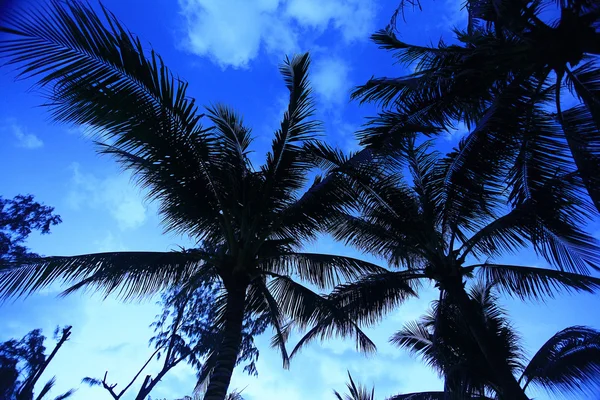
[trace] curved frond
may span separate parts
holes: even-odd
[[[55,120],[90,127],[100,142],[112,142],[111,148],[100,147],[103,151],[113,154],[127,166],[133,168],[141,185],[150,188],[150,198],[162,200],[161,211],[168,229],[190,232],[189,222],[199,216],[188,217],[180,203],[185,199],[204,209],[203,218],[212,222],[224,218],[218,214],[223,196],[212,175],[220,169],[215,142],[202,128],[197,107],[187,93],[187,83],[174,75],[153,50],[146,51],[141,41],[122,26],[115,16],[102,6],[99,14],[88,3],[82,2],[52,0],[48,5],[32,10],[12,11],[4,18],[5,24],[0,30],[7,34],[7,39],[0,41],[0,52],[5,59],[21,71],[20,76],[37,79],[47,96]],[[129,156],[137,157],[138,163]]]
[[[418,393],[413,393],[397,395],[388,398],[387,400],[447,400],[452,398],[448,393],[442,392],[420,392]]]
[[[355,336],[357,350],[367,352],[373,352],[376,348],[374,343],[365,335],[356,322],[351,319],[346,311],[328,296],[320,295],[286,277],[275,274],[271,274],[273,278],[268,285],[270,291],[278,303],[284,315],[291,319],[292,326],[302,329],[307,327],[313,326],[296,345],[290,355],[291,359],[301,348],[313,340],[334,337],[344,337]]]
[[[572,326],[557,333],[544,344],[533,357],[523,372],[524,385],[534,384],[555,394],[564,394],[576,392],[591,395],[596,394],[600,388],[600,332],[591,328],[580,326]]]
[[[35,400],[41,400],[51,391],[54,386],[56,382],[56,378],[52,377],[48,382],[46,382],[38,394],[36,395]]]
[[[477,267],[481,276],[488,282],[494,283],[497,287],[508,295],[515,296],[521,299],[542,299],[545,297],[554,297],[557,291],[562,291],[571,292],[580,291],[592,293],[600,288],[600,278],[596,278],[591,276],[549,269],[512,265],[507,265],[486,263]]]
[[[293,195],[295,191],[302,188],[306,181],[306,172],[311,166],[303,151],[303,144],[307,141],[315,140],[317,135],[320,131],[321,123],[311,118],[314,113],[314,107],[308,74],[310,62],[309,54],[305,53],[286,60],[280,67],[280,71],[284,79],[286,86],[290,93],[288,107],[284,114],[280,127],[276,132],[266,163],[262,168],[266,181],[264,191],[264,198],[266,209],[271,210],[277,210],[294,200]]]
[[[407,271],[393,272],[389,271],[366,276],[353,282],[342,284],[336,287],[328,297],[353,320],[362,324],[371,325],[380,320],[383,316],[392,311],[409,298],[417,295],[416,290],[420,285],[420,281],[425,275],[417,271]]]
[[[99,253],[65,257],[49,257],[34,259],[24,265],[4,265],[0,270],[0,296],[5,299],[10,297],[28,295],[53,283],[67,284],[72,285],[62,293],[67,294],[84,287],[96,287],[106,295],[116,292],[118,296],[127,299],[150,295],[180,284],[199,274],[209,273],[210,269],[203,261],[200,253],[164,252],[115,252],[113,253]]]
[[[431,365],[435,365],[436,361],[433,355],[433,337],[431,333],[423,323],[416,321],[405,323],[402,329],[394,334],[389,340],[389,342],[401,348],[407,348],[408,351],[418,356],[423,356],[427,363]]]
[[[345,281],[357,279],[365,275],[386,272],[388,271],[384,268],[369,262],[350,257],[326,254],[292,252],[288,252],[273,257],[264,259],[260,264],[264,269],[281,275],[298,276],[302,281],[309,282],[321,289],[334,286]]]
[[[256,296],[262,298],[255,307],[249,299],[249,306],[255,313],[268,315],[270,324],[274,327],[275,333],[271,341],[271,346],[279,348],[282,357],[283,365],[285,369],[289,368],[289,357],[286,347],[286,343],[289,335],[289,331],[278,303],[271,294],[266,284],[261,280],[256,279],[251,285],[249,298],[254,291]]]
[[[208,117],[212,122],[217,133],[218,142],[222,145],[227,155],[225,161],[234,163],[234,170],[240,174],[247,173],[247,169],[249,162],[248,155],[250,143],[252,143],[251,130],[244,125],[241,117],[232,108],[218,104],[207,108],[208,112]]]

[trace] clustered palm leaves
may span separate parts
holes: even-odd
[[[314,158],[330,176],[346,176],[362,205],[359,213],[339,213],[329,230],[335,238],[366,252],[385,258],[389,265],[400,269],[365,276],[358,280],[338,286],[331,297],[353,317],[368,322],[374,322],[385,312],[392,309],[405,297],[407,290],[417,290],[422,282],[432,282],[440,289],[440,298],[448,298],[459,308],[487,363],[493,366],[500,393],[510,398],[524,396],[510,371],[494,351],[494,344],[489,342],[475,310],[470,303],[464,285],[467,280],[477,275],[489,282],[496,282],[499,290],[522,299],[535,299],[551,296],[558,290],[592,292],[600,287],[600,279],[587,275],[592,270],[598,271],[599,256],[596,240],[578,227],[592,215],[593,208],[584,197],[579,196],[571,183],[575,176],[554,178],[538,189],[536,195],[545,198],[545,209],[526,202],[511,208],[501,207],[502,186],[480,185],[475,179],[454,184],[454,161],[460,154],[460,149],[443,157],[429,149],[429,141],[417,146],[413,140],[407,140],[404,145],[397,144],[394,151],[363,158],[361,162],[346,158],[328,146],[320,144],[313,145]],[[530,244],[554,269],[500,264],[493,261],[495,257],[522,249]],[[300,346],[311,340],[322,327],[317,326],[302,339]],[[412,181],[411,186],[403,175],[407,173]]]
[[[311,340],[352,333],[360,350],[371,351],[376,347],[359,327],[375,323],[419,290],[423,282],[433,282],[441,293],[434,317],[411,327],[434,344],[417,350],[446,377],[446,392],[524,400],[529,382],[554,389],[599,376],[596,361],[570,369],[560,365],[565,354],[581,354],[595,333],[581,328],[565,331],[525,368],[520,383],[514,373],[522,367],[515,335],[487,291],[473,300],[464,285],[475,276],[506,294],[527,300],[553,296],[558,291],[596,291],[600,280],[588,274],[600,270],[598,243],[583,227],[600,208],[600,71],[596,63],[600,48],[600,5],[588,0],[559,1],[560,17],[551,23],[539,17],[549,1],[467,0],[468,29],[455,32],[458,44],[424,47],[401,43],[390,28],[372,38],[406,64],[416,63],[415,72],[403,78],[374,78],[354,92],[355,99],[379,102],[384,109],[358,135],[365,149],[348,157],[317,139],[321,125],[313,119],[308,54],[287,59],[280,68],[290,100],[263,166],[253,166],[248,156],[252,140],[251,131],[236,112],[224,105],[209,106],[204,115],[187,93],[187,83],[168,70],[161,57],[130,33],[108,10],[75,1],[51,0],[48,6],[32,11],[17,11],[4,17],[0,30],[8,35],[0,44],[0,56],[20,71],[20,77],[36,80],[56,121],[89,126],[94,132],[99,152],[113,157],[135,177],[150,199],[157,201],[165,230],[192,238],[195,248],[169,252],[115,252],[3,262],[0,271],[0,296],[23,296],[57,282],[68,285],[65,294],[86,287],[127,298],[147,296],[177,287],[186,295],[205,285],[215,285],[219,294],[213,309],[221,339],[200,366],[206,400],[224,400],[240,350],[245,320],[261,320],[274,328],[273,345],[280,349],[284,363]],[[342,242],[386,260],[391,270],[354,258],[302,252],[302,246],[326,231]],[[431,142],[422,139],[452,128],[464,122],[470,131],[447,156],[430,150]],[[553,268],[501,264],[495,258],[531,247]],[[309,329],[289,356],[285,344],[292,328]],[[351,398],[374,397],[350,381]],[[395,399],[440,398],[431,393],[399,396]],[[320,290],[333,289],[329,295],[319,295],[297,281],[301,280]],[[319,166],[325,175],[309,182],[309,172]],[[579,102],[568,106],[567,92]]]
[[[384,110],[362,133],[361,142],[366,145],[380,147],[400,138],[420,133],[434,135],[463,123],[471,130],[461,142],[461,152],[454,162],[455,169],[466,166],[473,177],[490,182],[499,181],[510,188],[509,200],[516,205],[534,198],[532,190],[558,174],[576,174],[596,206],[600,210],[600,182],[596,173],[600,166],[600,70],[597,63],[600,52],[600,6],[596,1],[578,0],[555,1],[551,0],[520,1],[466,0],[469,22],[466,31],[455,28],[454,43],[449,45],[442,41],[436,46],[419,46],[399,41],[392,28],[378,32],[372,38],[382,48],[392,51],[400,63],[414,66],[414,73],[398,78],[373,78],[354,92],[353,97],[365,102],[375,101],[383,105]],[[546,13],[552,16],[544,20],[540,14],[556,4],[561,6]],[[567,93],[576,99],[564,99]]]

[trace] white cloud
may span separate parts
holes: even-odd
[[[13,122],[7,127],[12,133],[17,140],[17,146],[28,149],[37,149],[43,147],[43,141],[33,133],[29,133],[25,128]]]
[[[141,226],[147,220],[147,208],[138,189],[134,185],[128,175],[120,174],[99,178],[89,173],[82,172],[78,163],[72,163],[71,167],[73,172],[71,190],[68,194],[67,201],[72,208],[79,209],[83,206],[106,210],[117,222],[120,229],[133,229]]]
[[[367,39],[373,28],[374,8],[371,1],[359,0],[179,0],[181,12],[186,22],[186,37],[184,41],[187,49],[195,54],[209,57],[215,62],[223,67],[245,68],[262,50],[281,58],[286,53],[295,52],[302,48],[310,47],[315,36],[321,35],[329,28],[336,29],[347,42],[363,38]]]
[[[349,67],[342,58],[334,57],[327,57],[318,60],[314,63],[313,72],[311,75],[311,79],[313,87],[324,107],[329,108],[337,105],[341,105],[349,100],[349,93],[352,85],[349,79]]]

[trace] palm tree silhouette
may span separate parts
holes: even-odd
[[[470,289],[470,300],[479,313],[479,317],[484,324],[489,337],[494,343],[494,350],[518,378],[524,390],[533,385],[545,390],[550,394],[571,395],[594,395],[600,384],[600,332],[587,327],[575,326],[559,331],[543,344],[528,362],[519,343],[519,335],[510,324],[504,310],[498,306],[498,299],[492,283],[480,282]],[[441,399],[463,398],[496,398],[498,383],[477,350],[477,345],[462,322],[457,307],[445,299],[434,303],[431,311],[421,320],[407,324],[389,340],[393,343],[409,350],[423,359],[444,377],[445,390],[436,394]],[[401,396],[391,399],[405,399]]]
[[[417,291],[422,282],[433,282],[443,298],[448,297],[456,305],[495,379],[501,397],[513,399],[525,398],[523,391],[502,358],[498,357],[464,287],[465,283],[476,274],[487,280],[496,282],[500,290],[522,299],[551,296],[560,290],[592,292],[600,287],[600,279],[586,275],[591,270],[598,270],[598,242],[579,227],[594,211],[594,207],[576,193],[571,182],[577,175],[559,176],[536,188],[533,196],[546,198],[547,208],[536,207],[532,202],[525,202],[513,208],[502,207],[503,188],[481,183],[475,179],[455,183],[452,179],[455,173],[468,178],[468,165],[456,173],[453,168],[455,159],[461,155],[461,148],[443,157],[429,150],[429,141],[417,146],[409,139],[402,150],[397,146],[395,152],[378,155],[369,150],[371,157],[363,157],[366,161],[350,165],[347,157],[323,144],[312,145],[313,155],[330,176],[346,176],[362,206],[360,212],[338,214],[329,229],[335,238],[366,252],[386,259],[390,265],[403,269],[375,274],[338,286],[329,297],[352,318],[362,322],[372,323],[399,304],[410,290]],[[529,245],[555,269],[494,263],[493,258],[522,249]],[[320,321],[298,343],[292,355],[327,329],[327,321]],[[408,170],[409,178],[402,177]]]
[[[467,0],[466,5],[469,15],[468,30],[455,30],[455,44],[448,45],[442,41],[436,46],[418,46],[400,41],[391,28],[377,32],[371,38],[382,48],[393,52],[398,61],[414,68],[414,73],[398,78],[374,78],[355,90],[353,97],[364,102],[379,102],[384,109],[363,132],[362,143],[373,147],[395,138],[423,133],[430,136],[464,123],[470,131],[464,138],[460,155],[455,162],[457,170],[461,164],[470,165],[473,176],[509,183],[511,201],[517,204],[531,199],[530,189],[558,174],[575,173],[582,179],[577,185],[588,193],[596,208],[600,211],[600,179],[596,171],[600,169],[600,69],[597,61],[600,54],[600,7],[596,1],[580,0],[527,2],[502,0]],[[564,99],[568,92],[574,99]]]
[[[34,259],[25,264],[6,263],[0,272],[0,293],[4,296],[24,295],[56,282],[71,285],[65,293],[90,286],[106,294],[115,293],[126,299],[150,295],[178,285],[190,290],[206,281],[219,281],[224,291],[216,304],[220,312],[215,324],[222,330],[221,341],[207,364],[210,379],[205,396],[205,400],[221,400],[225,398],[239,350],[244,315],[267,315],[276,333],[274,344],[280,348],[286,367],[288,359],[284,344],[287,334],[286,318],[304,316],[309,319],[321,313],[334,316],[343,332],[353,332],[366,349],[374,347],[355,324],[332,308],[327,300],[293,280],[294,276],[321,289],[383,269],[375,265],[348,257],[300,252],[302,245],[315,237],[333,214],[353,198],[341,195],[342,180],[308,183],[309,162],[303,146],[315,140],[321,124],[312,119],[313,107],[308,77],[309,55],[305,54],[286,60],[280,69],[289,93],[289,103],[264,165],[254,169],[248,157],[252,136],[239,115],[224,105],[208,107],[207,116],[213,126],[204,127],[195,102],[187,93],[188,84],[171,73],[159,55],[149,50],[103,6],[99,14],[87,3],[53,1],[40,9],[16,11],[7,16],[3,31],[9,35],[0,44],[1,55],[20,70],[20,77],[36,79],[49,101],[49,107],[56,121],[88,125],[95,131],[99,152],[115,157],[125,169],[132,171],[139,185],[147,189],[149,198],[158,202],[165,230],[188,236],[200,246],[194,249],[166,252],[116,252]]]

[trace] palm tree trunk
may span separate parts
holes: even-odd
[[[210,379],[204,398],[204,400],[224,400],[226,397],[232,374],[235,367],[242,339],[242,331],[244,314],[246,290],[246,286],[239,285],[242,287],[236,287],[228,290],[226,311],[225,318],[225,327],[222,340],[218,350],[215,367]]]
[[[491,347],[485,327],[478,314],[473,308],[473,306],[461,282],[457,284],[452,284],[445,287],[451,298],[459,308],[462,316],[470,331],[478,345],[487,363],[490,367],[496,379],[501,393],[498,393],[500,399],[509,400],[528,400],[528,398],[512,373],[508,365],[503,360],[499,360],[494,354]]]

